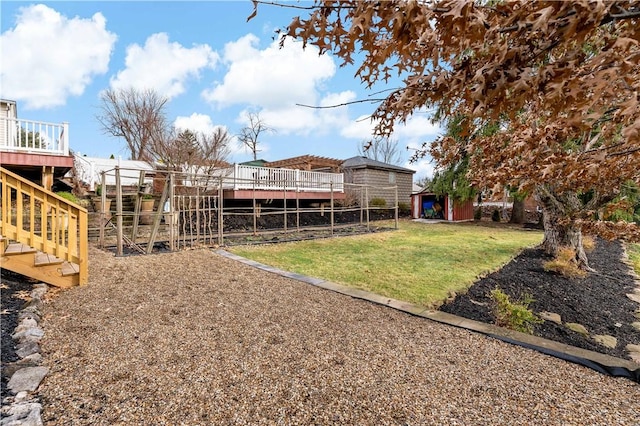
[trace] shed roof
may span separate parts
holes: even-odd
[[[357,156],[349,158],[342,163],[342,167],[346,169],[360,169],[367,168],[385,170],[390,171],[394,171],[404,173],[409,173],[413,174],[417,172],[416,171],[391,164],[386,163],[375,160],[362,156]]]
[[[335,168],[340,167],[342,161],[337,159],[312,155],[303,155],[299,156],[275,161],[265,163],[265,167],[284,168],[294,168],[309,169],[327,167]]]

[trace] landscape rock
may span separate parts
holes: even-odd
[[[18,315],[18,320],[21,321],[25,319],[32,319],[38,322],[41,320],[40,315],[34,312],[30,311],[21,311]]]
[[[553,322],[557,324],[562,324],[561,316],[559,314],[550,312],[549,312],[544,311],[539,313],[540,318],[544,320]]]
[[[634,293],[629,293],[625,295],[628,296],[626,297],[633,301],[637,303],[640,303],[640,294]]]
[[[631,359],[635,362],[640,364],[640,345],[638,345],[628,344],[627,346],[626,344],[626,349],[628,352]]]
[[[20,321],[20,322],[18,326],[16,327],[15,332],[20,332],[30,328],[37,327],[38,325],[38,321],[33,318],[25,318]]]
[[[32,327],[15,333],[12,336],[13,340],[19,341],[26,340],[37,342],[44,336],[44,331],[40,328],[36,327]]]
[[[45,295],[48,290],[48,286],[46,284],[42,285],[38,284],[39,285],[34,285],[33,289],[31,293],[31,297],[35,299],[40,299]]]
[[[638,330],[640,331],[640,322],[636,321],[636,322],[631,323],[632,327],[633,327]]]
[[[606,347],[611,348],[615,348],[617,345],[617,340],[615,337],[608,335],[594,335],[593,338],[596,342]]]
[[[16,362],[18,364],[24,366],[28,364],[37,365],[41,363],[43,358],[41,354],[39,353],[34,353],[32,354],[27,356]]]
[[[14,393],[17,393],[21,391],[35,391],[38,387],[50,369],[46,367],[26,367],[15,372],[12,376],[7,385],[7,388]]]
[[[20,403],[26,401],[29,396],[29,393],[26,391],[21,391],[17,393],[14,399],[14,400],[16,403]]]
[[[577,323],[566,323],[565,326],[571,330],[581,334],[585,336],[588,336],[589,334],[588,330],[582,325]]]
[[[2,419],[0,425],[5,426],[42,426],[41,413],[42,406],[38,403],[29,402],[12,405],[9,411],[9,416]]]
[[[27,341],[19,343],[16,347],[16,355],[21,358],[24,358],[30,355],[40,352],[40,348],[38,343],[33,341]]]

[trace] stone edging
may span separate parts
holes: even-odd
[[[41,283],[34,285],[30,295],[31,299],[18,315],[19,323],[12,335],[13,340],[16,341],[16,354],[21,359],[6,366],[9,371],[11,378],[6,386],[11,395],[3,398],[1,411],[3,416],[0,425],[4,426],[21,425],[38,426],[43,424],[41,417],[42,406],[35,392],[43,379],[49,371],[48,367],[41,366],[42,360],[39,343],[44,335],[44,330],[38,325],[41,321],[41,308],[43,303],[42,299],[48,290],[48,284]]]
[[[213,251],[222,256],[268,272],[273,273],[355,298],[365,300],[382,305],[416,316],[476,332],[508,342],[517,344],[550,355],[581,364],[601,372],[623,372],[615,375],[627,375],[635,381],[640,373],[640,365],[632,361],[619,358],[597,352],[575,347],[540,337],[457,316],[447,313],[426,308],[406,302],[381,296],[377,294],[344,286],[324,280],[281,270],[234,254],[221,249]],[[577,361],[586,360],[585,364]]]

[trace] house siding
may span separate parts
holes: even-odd
[[[365,168],[352,170],[345,171],[345,182],[361,185],[369,185],[368,192],[368,197],[369,201],[373,198],[382,198],[386,200],[386,205],[390,207],[395,206],[395,187],[397,184],[398,198],[398,203],[410,204],[413,181],[413,173],[405,173],[398,171],[391,172],[384,170]],[[389,184],[389,177],[390,173],[396,173],[396,184]]]

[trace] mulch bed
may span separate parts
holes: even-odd
[[[617,338],[617,346],[611,349],[598,344],[592,339],[570,330],[565,326],[548,321],[533,327],[535,335],[574,346],[622,358],[629,359],[625,349],[627,344],[640,344],[640,331],[632,327],[631,323],[638,320],[633,313],[640,307],[625,296],[637,286],[629,273],[630,267],[622,261],[623,249],[621,242],[598,239],[595,249],[587,255],[591,266],[597,271],[582,279],[568,279],[560,275],[543,271],[542,263],[549,259],[540,249],[527,249],[500,270],[475,282],[466,294],[458,295],[453,301],[440,307],[440,311],[487,323],[494,323],[489,294],[496,287],[500,288],[514,300],[521,299],[526,293],[534,298],[529,307],[536,313],[544,311],[560,314],[563,323],[576,323],[584,325],[591,335],[609,335]]]

